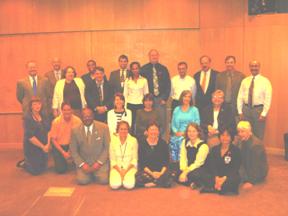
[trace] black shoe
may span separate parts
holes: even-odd
[[[217,193],[217,191],[213,188],[207,187],[205,187],[201,189],[200,192],[201,193]]]
[[[19,161],[18,161],[16,165],[17,168],[24,168],[25,164],[25,160],[24,159]]]

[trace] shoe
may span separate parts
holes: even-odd
[[[200,192],[201,193],[217,193],[217,191],[213,188],[207,187],[205,187],[201,189]]]
[[[25,160],[24,159],[19,161],[18,161],[16,165],[16,167],[20,168],[24,168],[25,164]]]

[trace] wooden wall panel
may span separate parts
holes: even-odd
[[[21,113],[17,114],[18,113],[15,113],[11,114],[0,114],[0,126],[1,130],[0,141],[0,149],[2,145],[2,143],[4,144],[5,142],[5,148],[7,145],[7,143],[18,143],[22,143],[23,139],[23,131],[22,126],[23,124],[22,115]],[[23,146],[20,144],[19,144],[19,146]]]
[[[1,22],[0,29],[0,34],[8,34],[34,32],[52,32],[75,31],[100,30],[130,29],[173,28],[199,28],[199,0],[187,0],[169,1],[168,5],[166,0],[108,0],[104,1],[100,0],[83,0],[79,1],[71,0],[49,1],[50,0],[15,0],[13,1],[5,0],[0,1],[0,20],[5,20],[5,22]],[[192,14],[192,16],[187,16],[187,14]]]

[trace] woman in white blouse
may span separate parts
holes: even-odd
[[[124,94],[117,92],[114,96],[114,109],[110,109],[112,110],[108,111],[107,118],[107,122],[111,136],[114,133],[116,133],[116,130],[118,122],[123,121],[127,121],[129,125],[130,126],[131,126],[132,120],[132,114],[130,110],[129,109],[125,109],[125,99],[123,95]]]
[[[193,188],[197,188],[201,186],[207,176],[206,171],[204,168],[205,162],[209,152],[209,148],[207,144],[201,139],[201,130],[200,126],[194,123],[190,123],[187,127],[185,134],[185,138],[181,144],[180,157],[180,171],[178,177],[179,183],[189,186],[189,185]]]
[[[67,66],[64,71],[64,79],[58,80],[55,86],[52,105],[54,117],[56,117],[60,115],[62,102],[69,102],[71,105],[71,107],[76,115],[80,116],[81,110],[82,108],[86,107],[86,101],[84,95],[85,86],[81,78],[76,77],[76,69],[71,66]]]
[[[140,75],[140,67],[141,67],[139,62],[132,62],[130,65],[130,69],[132,72],[132,76],[127,79],[126,80],[124,84],[124,89],[123,93],[126,100],[127,105],[128,106],[126,107],[132,111],[132,131],[134,134],[135,130],[136,113],[136,111],[143,108],[143,104],[142,101],[145,94],[149,93],[148,84],[147,79],[141,76]]]
[[[135,138],[129,134],[129,124],[125,121],[120,121],[117,126],[117,134],[112,135],[110,143],[110,148],[109,152],[110,156],[110,178],[109,182],[112,189],[118,189],[122,186],[127,189],[132,189],[135,185],[135,175],[137,171],[138,153],[138,144],[136,138]]]

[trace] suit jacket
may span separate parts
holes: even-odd
[[[195,73],[194,78],[196,83],[197,89],[195,99],[195,103],[197,107],[200,111],[210,104],[212,104],[211,100],[212,94],[215,90],[216,79],[218,72],[212,69],[211,70],[210,77],[208,86],[206,92],[207,93],[204,93],[201,87],[200,79],[201,71],[197,71],[199,72]]]
[[[100,97],[95,80],[90,79],[87,82],[85,90],[85,96],[87,104],[87,106],[91,109],[95,111],[95,108],[98,106],[105,106],[109,109],[108,110],[112,108],[113,106],[113,94],[114,94],[113,90],[108,82],[104,80],[103,88],[103,92],[102,94],[104,95],[103,102],[101,105]],[[107,113],[105,113],[105,116],[102,116],[98,119],[105,122],[107,118]]]
[[[170,95],[171,87],[171,82],[169,72],[167,68],[163,65],[159,63],[158,62],[155,66],[157,72],[159,88],[159,95],[163,100],[167,101]],[[147,79],[150,93],[154,94],[153,74],[153,65],[150,63],[148,63],[142,67],[140,72],[141,76],[145,77]]]
[[[72,129],[71,140],[70,147],[71,155],[77,167],[79,167],[83,162],[92,165],[99,160],[104,165],[108,165],[109,146],[110,142],[110,138],[108,126],[105,124],[94,120],[93,124],[93,128],[91,141],[92,142],[88,143],[84,124],[82,124],[76,128]]]
[[[92,73],[88,72],[84,74],[81,76],[81,77],[86,87],[87,83],[89,84],[90,81],[91,83],[92,79],[90,74]],[[107,78],[105,74],[104,76],[104,80],[107,81]]]
[[[26,78],[22,79],[17,82],[16,97],[20,104],[21,102],[23,114],[26,115],[29,111],[29,103],[31,99],[34,95],[33,93],[33,89],[28,75]],[[49,88],[49,84],[47,79],[38,75],[37,76],[37,92],[36,96],[40,98],[42,103],[42,112],[45,116],[46,115],[48,114],[48,110],[49,100],[52,96],[50,94]]]
[[[123,87],[121,86],[120,77],[121,76],[120,73],[120,69],[113,71],[110,73],[109,83],[115,93],[118,92],[123,93],[124,88],[124,84]],[[127,70],[127,73],[126,78],[130,77],[131,75],[131,71],[129,70]]]
[[[230,74],[232,75],[231,92],[231,105],[234,116],[237,115],[237,99],[241,83],[241,82],[245,77],[246,76],[242,73],[238,71],[234,71]],[[223,71],[223,72],[218,74],[216,80],[216,89],[220,89],[221,90],[225,93],[228,80],[228,71]]]
[[[232,109],[230,105],[223,103],[219,112],[218,119],[218,130],[220,130],[226,128],[231,128],[234,133],[236,133],[236,126],[235,119],[233,115]],[[213,109],[213,105],[209,105],[203,109],[200,113],[201,117],[201,127],[203,130],[206,136],[208,135],[208,125],[212,125],[213,127],[214,118]]]
[[[49,101],[49,102],[48,106],[51,112],[52,115],[52,103],[54,92],[54,90],[57,80],[55,76],[55,74],[53,70],[51,71],[46,72],[44,76],[48,79],[49,89],[51,98],[50,96]],[[61,70],[61,79],[65,78],[64,77],[64,72],[65,71]]]

